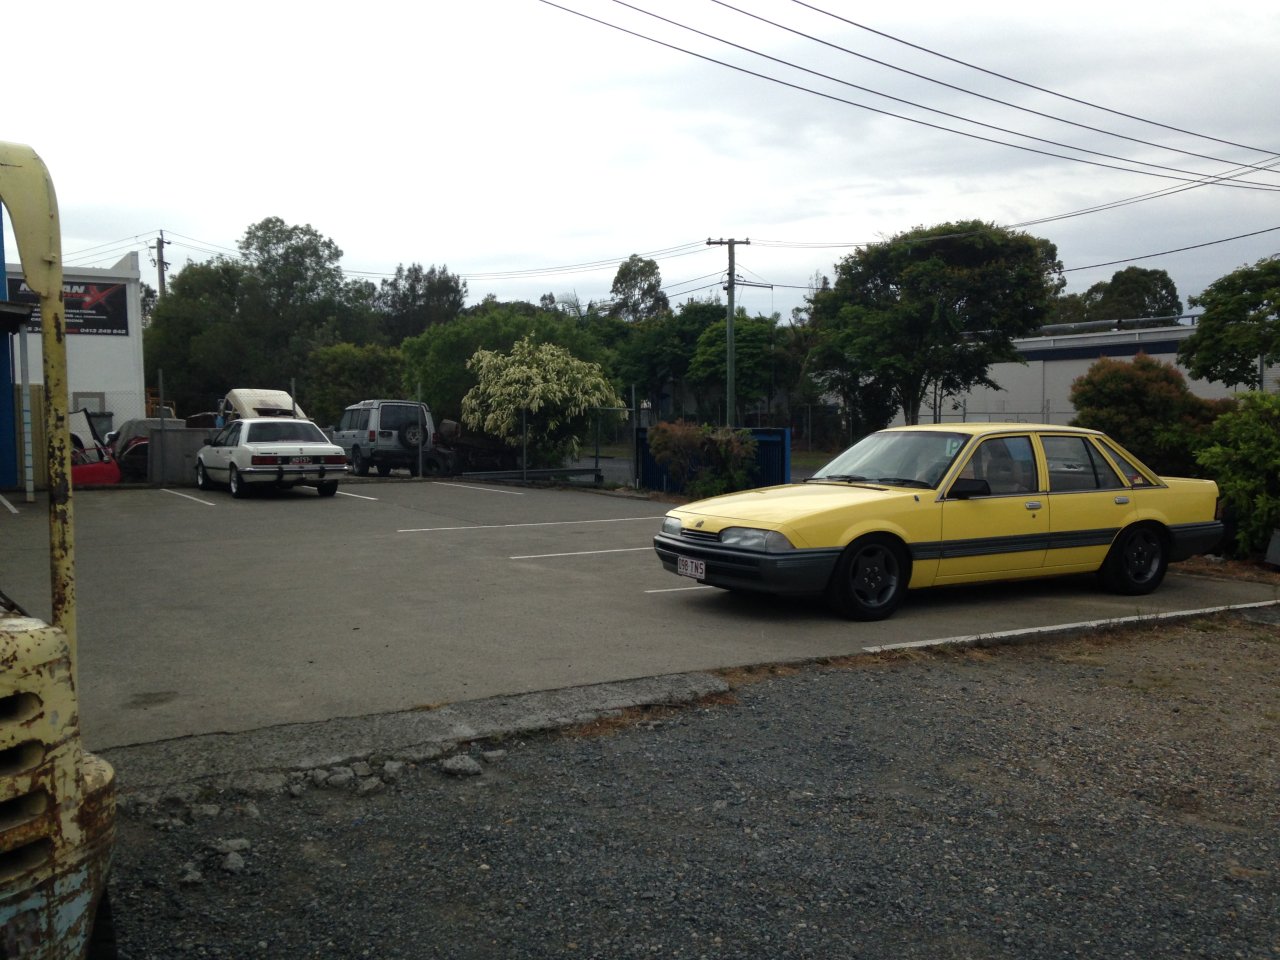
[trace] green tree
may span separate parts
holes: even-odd
[[[342,251],[333,240],[322,236],[312,226],[290,226],[278,217],[270,217],[249,227],[238,245],[242,257],[250,267],[250,291],[261,296],[278,314],[337,299],[344,282],[340,264]]]
[[[149,384],[156,384],[162,372],[167,397],[182,415],[211,409],[230,387],[250,385],[243,373],[245,362],[238,321],[240,294],[248,269],[242,262],[220,258],[209,263],[190,264],[170,279],[166,296],[158,300],[144,335],[145,376]]]
[[[389,342],[394,345],[435,325],[451,322],[460,315],[465,306],[468,285],[458,275],[449,273],[447,266],[424,268],[416,263],[408,267],[398,266],[394,277],[382,281],[376,299],[376,306],[383,317]]]
[[[922,408],[930,407],[937,419],[944,400],[979,385],[1000,389],[986,374],[992,364],[1019,360],[1012,339],[1036,330],[1046,317],[1051,299],[1063,284],[1055,246],[1048,241],[975,220],[910,230],[882,244],[864,246],[836,265],[835,286],[815,293],[811,299],[812,318],[826,347],[822,355],[828,363],[837,363],[845,379],[863,378],[885,387],[907,423],[917,423]]]
[[[1222,414],[1212,426],[1209,443],[1198,454],[1198,461],[1218,483],[1228,510],[1228,518],[1234,520],[1236,548],[1244,554],[1259,554],[1267,548],[1273,531],[1280,527],[1280,433],[1280,395],[1255,391],[1239,396],[1237,409]]]
[[[662,288],[660,271],[655,261],[633,254],[619,266],[610,291],[614,300],[610,313],[631,322],[655,316],[669,310],[669,301]]]
[[[596,407],[621,407],[621,401],[599,365],[575,358],[566,348],[550,343],[539,343],[527,335],[516,343],[509,353],[479,349],[467,363],[476,376],[476,385],[463,397],[462,418],[467,426],[501,438],[514,447],[521,445],[527,424],[530,459],[534,465],[554,466],[578,454],[581,433],[591,425]]]
[[[1088,318],[1088,305],[1084,294],[1077,293],[1065,294],[1057,295],[1050,303],[1049,315],[1046,319],[1046,324],[1074,324],[1086,322]]]
[[[723,326],[726,307],[717,300],[690,300],[682,304],[675,312],[667,312],[643,319],[627,326],[618,345],[618,378],[622,384],[634,384],[659,417],[668,411],[683,413],[683,400],[687,385],[687,373],[699,338],[706,329],[718,322]]]
[[[500,303],[494,298],[467,310],[453,322],[430,327],[420,335],[405,340],[401,345],[405,366],[405,384],[416,391],[420,387],[423,397],[438,417],[455,418],[460,416],[463,398],[477,383],[475,370],[468,367],[468,360],[479,350],[509,351],[517,341],[528,336],[539,342],[557,343],[569,349],[574,355],[609,368],[612,364],[612,353],[598,341],[593,325],[559,312],[545,312],[530,304]]]
[[[158,371],[164,370],[166,391],[183,411],[203,411],[229,388],[240,386],[286,388],[305,379],[309,354],[314,348],[342,341],[362,342],[373,330],[366,284],[346,285],[339,264],[341,249],[310,227],[288,226],[278,218],[269,218],[249,228],[240,244],[241,259],[217,258],[206,263],[188,265],[173,278],[165,297],[159,299],[144,337],[147,381],[155,384]],[[306,395],[298,397],[304,407],[309,406]]]
[[[1178,296],[1175,284],[1166,271],[1159,269],[1147,269],[1131,266],[1114,273],[1110,281],[1095,284],[1088,293],[1096,295],[1096,302],[1090,303],[1087,313],[1090,320],[1126,320],[1159,317],[1175,318],[1183,313],[1183,305]]]
[[[1231,385],[1261,386],[1260,366],[1280,363],[1280,258],[1269,258],[1239,269],[1215,281],[1200,295],[1191,298],[1191,305],[1204,308],[1196,329],[1179,347],[1179,360],[1194,377]]]
[[[1153,469],[1164,475],[1196,476],[1201,474],[1195,453],[1205,445],[1210,427],[1219,415],[1231,406],[1232,401],[1206,401],[1191,392],[1183,375],[1172,365],[1139,352],[1131,363],[1103,357],[1072,383],[1071,400],[1077,414],[1072,423],[1106,432]]]
[[[776,383],[776,374],[781,358],[777,352],[780,340],[775,319],[760,317],[750,318],[740,309],[734,323],[735,399],[738,410],[734,412],[734,423],[743,423],[741,412],[761,404],[770,405]],[[723,316],[705,328],[699,336],[688,369],[688,379],[704,402],[713,396],[724,397],[727,392],[727,318]]]
[[[405,397],[402,357],[399,350],[376,344],[360,346],[349,343],[341,343],[317,348],[311,352],[304,382],[308,404],[306,409],[317,423],[328,425],[336,423],[345,407],[363,399]]]

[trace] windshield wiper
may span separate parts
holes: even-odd
[[[932,489],[931,485],[926,482],[913,478],[889,477],[877,478],[875,482],[890,485],[914,487]]]
[[[830,474],[827,475],[811,477],[806,480],[821,481],[829,480],[836,481],[859,482],[868,482],[870,478],[861,475],[851,474]]]

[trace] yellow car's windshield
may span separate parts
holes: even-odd
[[[813,480],[860,482],[933,489],[937,487],[952,462],[969,438],[961,433],[935,432],[883,431],[869,435],[842,453],[814,474]]]

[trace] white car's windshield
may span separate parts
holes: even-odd
[[[956,456],[969,438],[961,433],[894,431],[884,431],[867,436],[816,472],[812,479],[875,483],[923,488],[935,488]]]
[[[308,421],[276,422],[255,422],[249,421],[246,443],[295,442],[326,442],[325,436],[315,424]]]

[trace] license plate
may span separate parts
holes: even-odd
[[[303,465],[312,463],[312,458],[309,456],[296,456],[290,458],[290,463],[294,465]]]
[[[677,571],[679,575],[690,577],[701,580],[705,578],[705,561],[683,557],[677,557]]]

